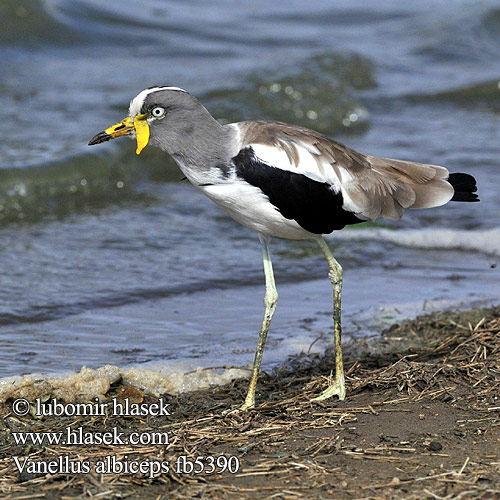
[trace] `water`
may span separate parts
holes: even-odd
[[[327,238],[345,270],[344,316],[346,337],[371,334],[383,324],[437,308],[465,307],[496,302],[499,294],[500,202],[499,196],[500,10],[494,1],[351,2],[270,2],[122,1],[117,5],[91,0],[5,0],[0,7],[0,87],[2,107],[0,169],[0,376],[37,372],[58,373],[106,363],[190,369],[199,366],[245,364],[251,361],[262,314],[263,273],[257,236],[235,223],[181,178],[182,174],[166,155],[149,147],[137,158],[132,142],[123,140],[92,148],[86,145],[92,135],[125,116],[129,100],[145,87],[157,84],[181,86],[194,94],[222,121],[262,118],[277,119],[315,128],[365,153],[445,165],[452,171],[467,171],[477,177],[481,204],[452,204],[432,210],[408,212],[402,221],[344,230]],[[331,291],[323,258],[314,243],[273,241],[272,249],[280,300],[263,362],[268,367],[301,350],[323,349],[331,337]]]

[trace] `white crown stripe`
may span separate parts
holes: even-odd
[[[155,92],[165,90],[178,91],[182,92],[186,92],[186,91],[178,87],[160,86],[152,87],[144,90],[139,93],[130,103],[129,111],[129,115],[133,117],[139,115],[143,104],[148,95]]]

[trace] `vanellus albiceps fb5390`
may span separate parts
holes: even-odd
[[[450,201],[477,202],[475,178],[465,173],[449,173],[445,167],[364,155],[317,132],[298,126],[272,121],[249,121],[222,125],[190,94],[177,87],[158,86],[143,90],[130,103],[129,116],[92,138],[88,145],[101,143],[120,136],[129,135],[137,139],[137,155],[149,144],[158,147],[172,156],[189,181],[223,209],[235,220],[258,233],[261,241],[266,288],[264,301],[265,313],[259,336],[249,388],[242,409],[254,408],[256,385],[267,335],[278,298],[269,248],[270,237],[290,239],[315,239],[326,258],[329,266],[329,277],[333,286],[333,307],[336,380],[316,399],[321,401],[334,395],[345,399],[345,386],[341,346],[341,306],[342,268],[332,254],[322,236],[349,225],[379,218],[400,220],[406,208],[429,208],[443,205]]]

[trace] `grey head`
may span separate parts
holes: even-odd
[[[188,165],[209,168],[215,164],[228,163],[233,153],[232,143],[233,129],[225,127],[215,120],[201,103],[186,91],[176,87],[157,86],[148,88],[139,93],[130,103],[128,117],[97,135],[88,143],[92,145],[123,135],[130,135],[137,138],[138,155],[147,144],[157,147],[169,153],[181,166]]]

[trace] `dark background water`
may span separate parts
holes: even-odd
[[[0,6],[0,101],[2,105],[0,167],[0,376],[37,371],[58,372],[81,366],[190,359],[191,366],[212,361],[249,363],[262,313],[263,279],[257,236],[236,224],[182,179],[180,171],[166,155],[149,147],[137,158],[132,141],[124,140],[89,149],[86,144],[92,135],[127,115],[128,102],[142,89],[155,84],[181,86],[195,95],[223,122],[264,117],[312,127],[366,153],[444,165],[452,171],[466,171],[478,177],[480,204],[454,204],[427,211],[408,212],[402,221],[340,232],[330,238],[334,252],[346,269],[345,334],[367,334],[378,322],[431,307],[465,306],[489,302],[498,296],[500,149],[500,9],[494,1],[267,2],[131,1],[104,4],[96,0],[4,0]],[[272,245],[280,299],[267,362],[303,348],[330,331],[331,294],[322,257],[313,243],[276,241]]]

